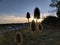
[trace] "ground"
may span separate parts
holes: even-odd
[[[60,30],[51,30],[53,29],[45,30],[44,29],[41,31],[35,31],[33,35],[32,32],[28,29],[22,29],[24,30],[12,31],[8,31],[0,34],[0,45],[16,45],[15,38],[16,33],[19,32],[21,33],[23,41],[23,45],[60,45]],[[33,42],[33,43],[32,44],[32,42]]]

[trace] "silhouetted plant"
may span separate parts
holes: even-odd
[[[30,14],[31,13],[27,12],[26,17],[28,20],[29,23]]]
[[[34,11],[34,18],[39,19],[40,17],[40,12],[39,8],[36,7]]]
[[[58,17],[58,22],[60,22],[60,0],[51,0],[52,3],[50,5],[51,7],[55,7],[56,9],[56,14]]]
[[[56,7],[57,8],[56,12],[57,10],[57,16],[60,17],[60,0],[51,0],[52,3],[49,5],[52,7]]]
[[[37,19],[40,19],[40,11],[38,7],[37,6],[34,10],[34,17],[36,20],[36,27],[38,31],[38,24]]]
[[[58,1],[56,6],[60,11],[60,1]]]
[[[31,25],[31,31],[33,31],[33,33],[36,29],[36,25],[34,20],[32,20]]]
[[[58,9],[57,14],[58,18],[60,18],[60,11]]]
[[[56,11],[60,10],[60,1],[58,0],[51,0],[52,4],[51,2],[50,7],[55,7],[59,10]]]
[[[47,25],[50,24],[56,24],[58,19],[56,18],[58,17],[52,16],[48,16],[41,22]]]
[[[33,40],[31,41],[33,41],[32,44],[35,45],[34,42],[34,31],[36,31],[36,24],[34,20],[32,20],[31,25],[31,31]]]
[[[49,5],[52,7],[56,7],[57,0],[51,0],[52,3]]]
[[[22,45],[23,43],[23,41],[22,36],[20,32],[17,32],[16,35],[16,41],[17,45]]]
[[[41,24],[39,24],[39,30],[42,30]]]
[[[60,20],[60,1],[58,1],[57,4],[57,9],[58,7],[57,11],[57,15]]]
[[[59,8],[60,6],[60,0],[51,0],[52,3],[50,5],[51,7],[55,7]]]
[[[58,18],[54,16],[48,16],[42,21],[41,25],[42,24],[45,29],[48,25],[48,27],[53,25],[53,26],[57,24],[58,24]]]

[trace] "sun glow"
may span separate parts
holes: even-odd
[[[11,23],[24,23],[28,22],[28,19],[25,17],[21,17],[13,16],[9,16],[5,15],[7,16],[0,16],[0,24]],[[32,22],[33,19],[36,23],[36,20],[38,21],[37,22],[42,22],[44,20],[41,18],[42,19],[35,19],[33,16],[29,19],[29,22]]]
[[[36,22],[37,19],[32,19]]]
[[[42,19],[32,19],[36,22],[37,21],[38,22],[42,22],[44,20]]]
[[[44,20],[42,19],[36,19],[32,17],[31,19],[30,17],[30,23],[33,19],[36,23],[36,20],[38,22],[42,22]]]
[[[38,19],[37,23],[38,22],[42,22],[44,20],[42,19]]]

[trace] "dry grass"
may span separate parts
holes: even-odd
[[[36,32],[35,30],[34,35],[34,44],[37,45],[60,45],[59,41],[60,43],[60,31],[58,30],[53,31],[51,30],[52,31],[48,30],[42,30],[42,32],[38,32],[40,31]],[[15,31],[9,31],[7,32],[6,32],[0,35],[0,45],[16,45],[15,40],[14,41],[15,37],[15,33],[16,34]],[[25,29],[17,31],[16,32],[21,32],[21,34],[23,38],[23,45],[34,45],[32,43],[33,37],[32,39],[32,35],[30,31],[31,30]]]

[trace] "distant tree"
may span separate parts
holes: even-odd
[[[30,14],[31,13],[27,12],[26,17],[28,20],[29,23]]]
[[[60,1],[58,1],[56,6],[60,11]]]
[[[57,5],[58,0],[51,0],[51,2],[50,6],[52,7],[56,7]]]
[[[58,13],[56,13],[59,19],[60,19],[60,0],[57,4],[57,9],[58,7],[57,12]]]
[[[42,22],[42,24],[46,25],[53,24],[57,24],[58,20],[55,16],[47,16]]]
[[[60,17],[60,0],[51,0],[52,3],[49,5],[52,7],[56,7],[57,9],[57,13],[56,13],[59,19]]]
[[[40,17],[40,11],[38,7],[37,6],[34,10],[34,18],[39,19]]]
[[[60,20],[60,11],[58,9],[57,14],[57,15]]]

